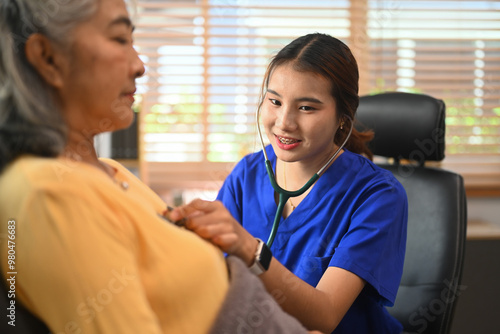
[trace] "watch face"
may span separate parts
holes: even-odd
[[[270,265],[270,263],[272,258],[272,254],[268,246],[263,241],[259,256],[259,260],[258,260],[263,268],[263,269],[267,271]]]
[[[249,268],[252,273],[259,275],[263,273],[268,270],[272,258],[272,254],[269,248],[262,240],[258,239],[259,243],[255,256],[255,260],[253,264]]]

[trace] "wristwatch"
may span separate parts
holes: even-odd
[[[262,240],[257,238],[259,243],[255,255],[254,263],[249,267],[250,271],[256,275],[260,275],[268,270],[272,257],[272,253],[268,246]]]

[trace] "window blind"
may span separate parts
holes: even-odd
[[[370,1],[366,0],[336,1],[321,0],[313,1],[188,0],[166,1],[137,1],[135,44],[146,65],[146,75],[141,79],[138,92],[140,113],[140,177],[159,193],[188,188],[215,189],[243,155],[259,149],[256,138],[255,113],[264,72],[271,56],[296,37],[312,32],[328,33],[346,42],[353,50],[360,67],[360,94],[366,94],[388,90],[399,90],[423,93],[443,99],[447,105],[447,132],[446,165],[474,175],[484,175],[484,170],[500,184],[500,12],[499,1]]]
[[[141,176],[152,188],[161,193],[169,189],[193,187],[215,189],[231,170],[236,162],[246,154],[258,149],[255,124],[255,113],[264,72],[271,56],[296,37],[306,33],[320,31],[345,39],[350,36],[350,3],[346,1],[229,1],[206,0],[202,1],[139,1],[136,25],[135,43],[147,66],[147,75],[141,79],[140,94],[142,98],[141,104]]]
[[[446,157],[442,166],[464,174],[468,188],[500,188],[500,1],[414,1],[404,0],[395,2],[379,1],[370,1],[368,31],[370,43],[370,85],[375,91],[396,90],[427,94],[444,100],[447,106],[446,125]]]

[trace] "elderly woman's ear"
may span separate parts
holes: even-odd
[[[52,86],[56,88],[62,87],[63,83],[62,68],[63,70],[63,61],[64,57],[61,57],[61,53],[45,35],[38,33],[30,35],[26,42],[25,49],[26,57],[28,61],[45,81]]]

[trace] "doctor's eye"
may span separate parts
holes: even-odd
[[[302,106],[298,109],[305,111],[312,111],[316,110],[316,108],[309,106]]]
[[[281,102],[275,99],[271,99],[271,97],[269,100],[272,104],[277,106],[281,106]]]

